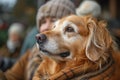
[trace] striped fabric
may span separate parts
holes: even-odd
[[[57,18],[58,19],[71,14],[75,14],[75,7],[73,3],[69,0],[51,0],[49,1],[44,5],[40,7],[37,13],[37,18],[36,16],[37,22],[37,27],[39,28],[41,24],[40,23],[43,18],[44,17],[48,17],[48,16]]]

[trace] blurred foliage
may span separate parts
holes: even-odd
[[[32,26],[35,25],[35,20],[36,16],[35,18],[37,6],[37,0],[18,0],[13,10],[13,13],[16,18],[20,20],[21,19],[22,20],[23,19],[27,20],[29,26]],[[30,22],[30,25],[29,24]]]
[[[25,23],[26,31],[30,25],[32,28],[35,24],[36,13],[37,7],[37,0],[17,0],[16,4],[15,5],[12,9],[12,10],[9,11],[9,10],[5,12],[5,10],[3,10],[1,4],[0,7],[0,19],[2,19],[6,21],[8,25],[9,25],[13,23],[14,22],[22,22],[24,25]],[[8,31],[9,26],[6,27],[8,28],[4,29],[0,29],[0,46],[6,43],[8,35],[7,29]]]
[[[6,30],[0,30],[0,48],[4,43],[5,45],[8,35],[7,37],[8,31]]]

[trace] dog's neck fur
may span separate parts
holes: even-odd
[[[38,71],[42,71],[42,74],[45,74],[41,76],[46,78],[43,79],[47,78],[45,79],[51,78],[52,80],[57,77],[63,74],[65,70],[66,71],[68,72],[72,69],[80,67],[79,68],[80,71],[79,72],[85,73],[89,72],[93,72],[101,69],[103,65],[107,63],[109,57],[105,59],[107,60],[106,61],[102,58],[100,58],[97,62],[93,62],[88,59],[84,54],[83,52],[81,55],[82,57],[81,58],[79,57],[78,59],[74,59],[77,61],[73,61],[75,60],[73,59],[69,61],[63,62],[59,62],[54,60],[49,57],[45,57],[42,62],[41,65],[42,65],[41,68],[42,66],[44,67],[40,69],[43,69]]]
[[[109,77],[109,73],[111,75],[114,68],[112,65],[113,63],[113,58],[110,56],[108,60],[107,58],[108,62],[105,62],[100,69],[100,67],[98,67],[100,65],[98,65],[94,63],[88,63],[90,62],[86,63],[85,63],[82,65],[77,66],[66,69],[66,68],[60,71],[59,70],[59,74],[58,72],[56,76],[56,74],[51,77],[50,76],[50,80],[58,79],[59,80],[59,78],[60,76],[61,78],[60,79],[64,79],[62,78],[66,76],[64,76],[64,74],[69,75],[67,76],[66,77],[67,78],[71,78],[69,79],[73,78],[73,76],[73,74],[75,78],[75,76],[79,76],[79,79],[76,80],[78,80],[84,78],[89,78],[87,77],[91,78],[91,76],[93,80],[99,77],[101,77],[101,75],[103,75],[107,74],[108,76],[104,76],[104,78],[108,78]],[[85,67],[88,66],[89,65],[89,67]],[[97,67],[95,68],[96,65]],[[84,72],[84,76],[83,74]],[[62,75],[63,77],[61,77]],[[75,71],[77,72],[74,72]]]
[[[93,72],[101,69],[103,65],[103,64],[107,64],[107,63],[108,60],[108,59],[105,60],[107,60],[107,61],[106,61],[105,62],[102,58],[97,62],[92,62],[86,58],[86,56],[83,57],[82,55],[81,63],[80,61],[77,65],[76,63],[78,62],[75,63],[73,60],[73,64],[71,60],[71,62],[58,62],[60,63],[56,62],[52,61],[53,60],[51,58],[52,63],[51,61],[51,64],[49,64],[53,66],[49,67],[51,73],[51,69],[53,72],[51,74],[52,77],[56,76],[54,75],[57,74],[57,76],[59,72],[60,73],[62,71],[69,70],[75,67],[79,67],[80,68],[80,72],[85,72],[83,73],[88,72]]]

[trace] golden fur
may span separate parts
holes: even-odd
[[[41,51],[41,52],[43,59],[42,63],[41,63],[36,72],[33,78],[33,80],[48,79],[48,78],[56,76],[59,72],[73,68],[78,66],[82,66],[80,70],[84,72],[89,70],[92,71],[99,69],[106,61],[107,63],[107,61],[111,54],[112,55],[115,62],[115,72],[112,76],[110,80],[119,80],[120,78],[120,55],[117,50],[115,44],[115,43],[108,31],[106,27],[108,25],[103,21],[99,21],[96,19],[90,16],[82,17],[80,17],[73,15],[66,17],[56,22],[54,26],[55,28],[49,31],[47,31],[40,34],[45,34],[47,37],[47,41],[49,41],[44,44],[46,50],[50,52],[50,55],[48,52],[45,56],[44,54],[45,53]],[[66,57],[62,57],[58,54],[64,52],[66,51],[70,51],[70,55]],[[56,45],[57,46],[52,46],[46,47],[50,44],[52,45]],[[49,48],[49,47],[53,47],[54,48]],[[51,51],[54,50],[54,52]],[[71,29],[72,27],[72,31]],[[70,28],[70,32],[69,30]],[[98,78],[97,80],[99,80]],[[56,47],[58,48],[55,48]]]

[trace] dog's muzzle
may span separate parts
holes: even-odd
[[[36,37],[37,42],[40,46],[41,45],[45,42],[46,42],[47,38],[45,34],[37,34]]]
[[[63,58],[64,58],[70,55],[70,52],[69,51],[61,52],[57,54],[53,54],[46,49],[45,46],[44,46],[47,40],[47,36],[44,34],[37,34],[36,37],[37,42],[39,45],[39,50],[43,52],[48,54],[56,56],[54,55],[59,56]]]

